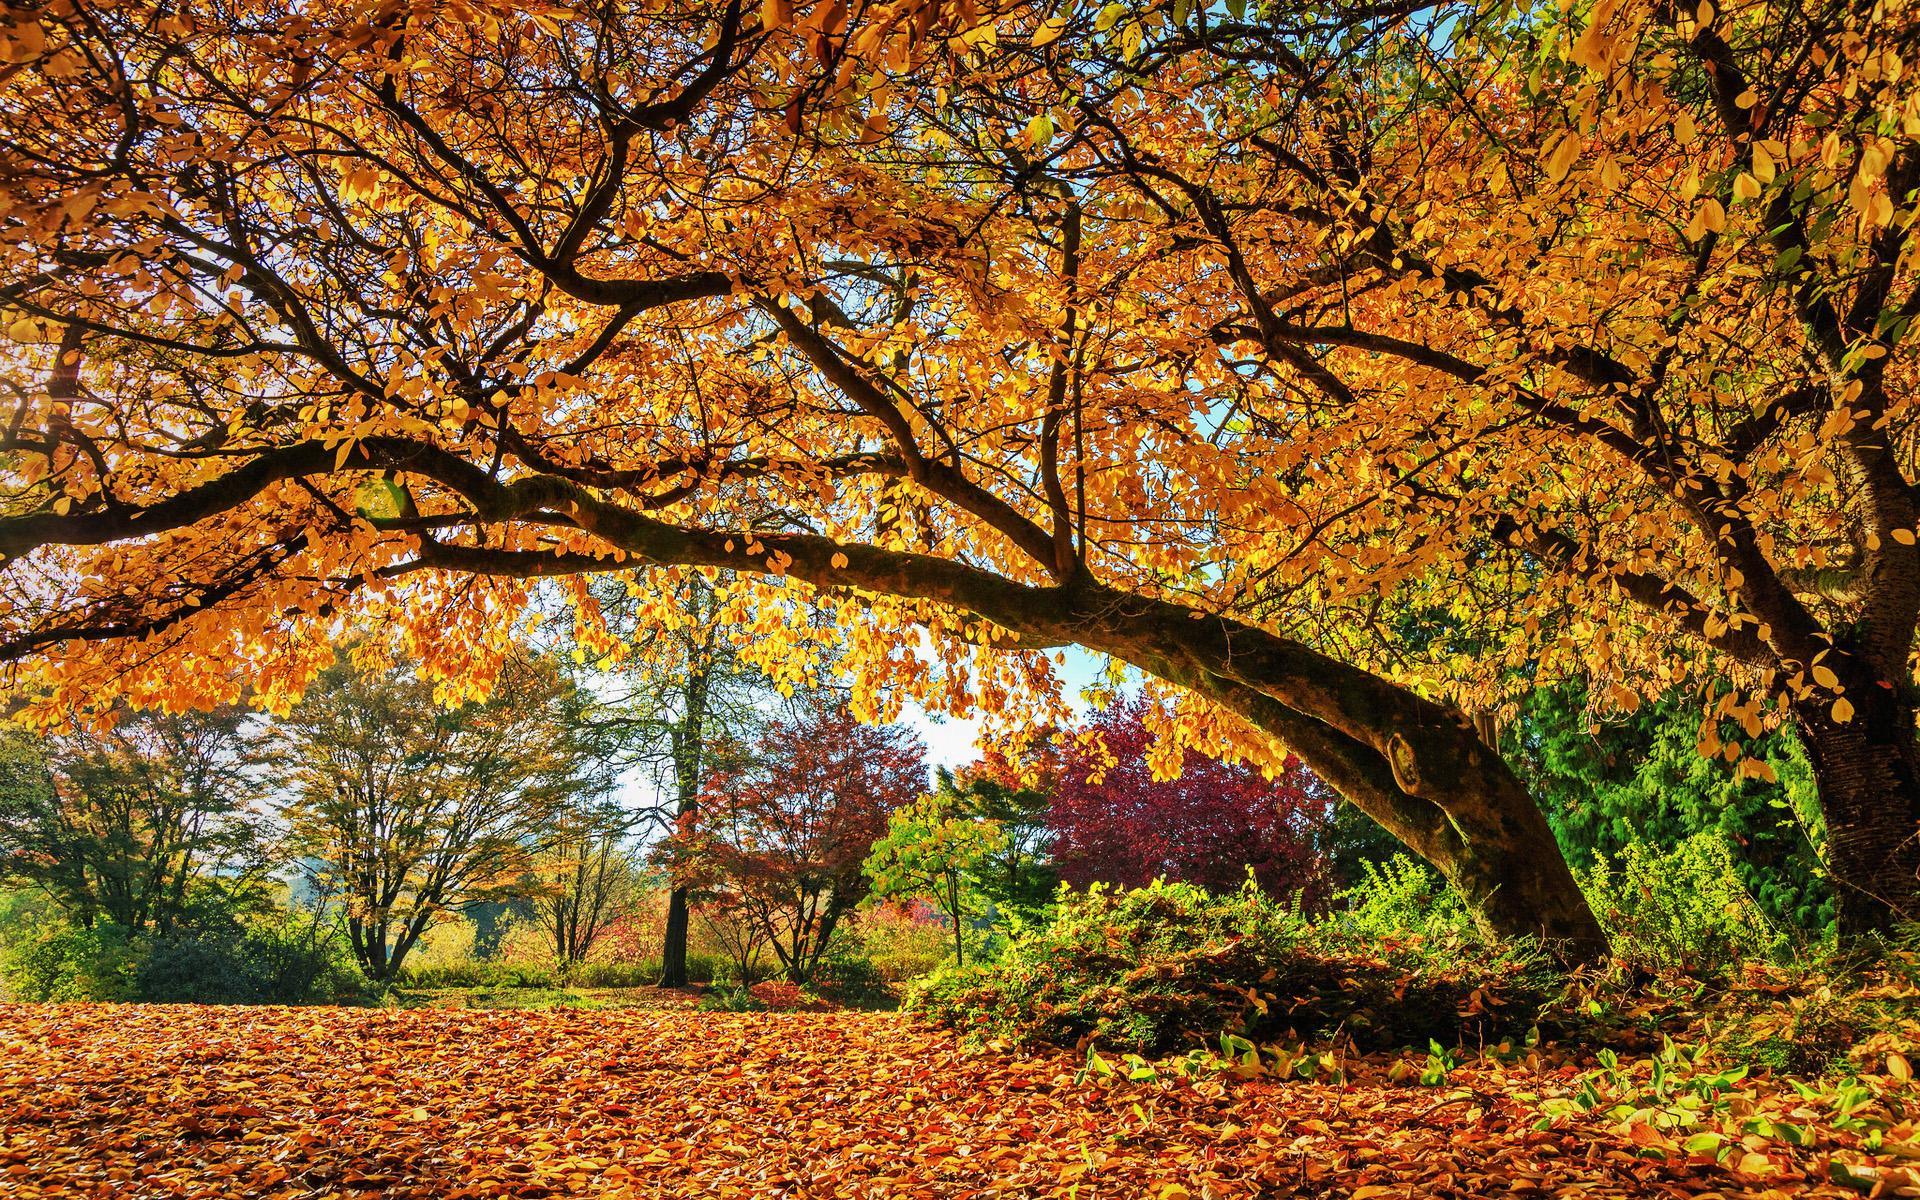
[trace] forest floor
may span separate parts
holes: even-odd
[[[1920,1155],[1913,1123],[1901,1115],[1917,1098],[1903,1057],[1878,1076],[1798,1089],[1771,1078],[1710,1076],[1687,1061],[1606,1064],[1529,1052],[1464,1062],[1385,1056],[1345,1060],[1313,1079],[1182,1074],[1112,1065],[1089,1073],[1085,1056],[975,1051],[902,1015],[850,1012],[706,1013],[680,1009],[378,1009],[0,1005],[0,1191],[11,1199],[183,1197],[786,1197],[1021,1196],[1194,1198],[1235,1197],[1738,1196],[1920,1194],[1902,1164]]]
[[[685,988],[641,987],[535,987],[531,986],[403,988],[393,994],[400,1007],[456,1009],[543,1009],[554,1008],[676,1010],[696,1008],[709,991],[709,986],[697,984]],[[764,981],[753,985],[753,995],[765,1008],[776,1010],[824,1010],[837,1007],[792,984]]]

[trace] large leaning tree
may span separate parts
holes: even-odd
[[[1250,473],[1235,521],[1269,512],[1205,578],[1211,595],[1239,598],[1250,618],[1494,715],[1520,691],[1567,674],[1591,678],[1614,709],[1705,680],[1701,748],[1746,774],[1771,773],[1748,747],[1782,723],[1796,730],[1815,768],[1842,930],[1856,933],[1920,914],[1920,751],[1913,639],[1920,614],[1920,481],[1910,327],[1919,310],[1913,225],[1920,212],[1920,13],[1908,4],[1603,0],[1556,7],[1389,4],[1329,13],[1333,36],[1302,35],[1264,6],[1087,11],[1029,43],[984,54],[949,110],[928,117],[1038,208],[1051,185],[1066,245],[1082,211],[1134,215],[1138,256],[1161,264],[1144,296],[1244,374],[1237,386],[1210,386],[1234,471]],[[1034,114],[1022,165],[979,132],[1021,111]],[[1396,782],[1427,775],[1415,755]]]
[[[1371,424],[1324,398],[1349,356],[1382,359],[1379,346],[1283,337],[1300,318],[1258,272],[1291,270],[1354,237],[1308,212],[1314,240],[1264,234],[1256,256],[1234,241],[1280,180],[1215,179],[1185,160],[1164,180],[1139,137],[1215,137],[1182,106],[1147,121],[1135,62],[1161,37],[1209,55],[1194,88],[1244,62],[1300,120],[1307,166],[1328,151],[1321,118],[1260,55],[1389,58],[1412,5],[1248,12],[1260,36],[1215,53],[1200,5],[1109,6],[1079,25],[1042,7],[987,17],[968,3],[604,5],[589,12],[496,4],[91,6],[63,1],[11,11],[0,59],[0,284],[14,397],[2,452],[0,635],[21,691],[50,712],[120,694],[228,700],[233,659],[245,659],[260,703],[285,705],[324,664],[343,612],[386,627],[439,678],[487,677],[541,577],[633,572],[671,608],[675,573],[726,570],[724,623],[744,631],[739,653],[777,678],[801,679],[827,648],[858,673],[862,714],[883,717],[910,692],[941,709],[1046,701],[1058,687],[1044,650],[1072,642],[1137,666],[1180,696],[1179,739],[1278,766],[1284,746],[1444,872],[1494,930],[1546,936],[1575,957],[1605,945],[1535,803],[1474,725],[1461,679],[1405,654],[1368,624],[1464,574],[1480,595],[1500,568],[1454,550],[1463,534],[1339,512],[1318,488],[1371,453],[1371,510],[1416,510],[1408,467],[1479,430],[1507,394],[1408,392],[1389,370],[1360,386],[1388,402]],[[1558,497],[1569,519],[1488,528],[1489,542],[1532,545],[1505,594],[1551,587],[1567,523],[1603,518],[1621,485]],[[1450,265],[1353,291],[1355,306],[1385,305],[1397,287],[1461,322],[1483,288],[1448,303]],[[1379,605],[1338,607],[1296,585],[1311,562],[1365,564]],[[1794,403],[1754,411],[1755,454],[1789,436],[1845,440]],[[1440,473],[1456,508],[1547,486],[1466,466]],[[1857,711],[1907,695],[1854,680],[1834,655],[1805,667],[1816,688],[1833,672]],[[1446,401],[1473,428],[1388,442],[1421,411],[1451,421]],[[1820,69],[1862,78],[1858,21]],[[1782,460],[1767,489],[1842,492]],[[1905,570],[1895,520],[1862,571]],[[1771,636],[1729,611],[1699,632]],[[1481,369],[1531,389],[1529,358]],[[1538,87],[1587,88],[1586,76],[1555,70]],[[1304,433],[1344,428],[1346,449]],[[1499,86],[1532,95],[1518,66]]]

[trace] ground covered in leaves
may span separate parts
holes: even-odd
[[[1463,1062],[1387,1057],[1285,1060],[1249,1078],[1076,1057],[973,1051],[903,1016],[848,1012],[708,1013],[683,1010],[395,1010],[0,1005],[0,1191],[11,1197],[639,1197],[1145,1196],[1160,1200],[1252,1196],[1400,1197],[1897,1194],[1908,1189],[1910,1074],[1904,1058],[1840,1089],[1713,1074],[1687,1061],[1598,1064],[1524,1052]]]

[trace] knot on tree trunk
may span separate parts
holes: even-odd
[[[1403,734],[1396,732],[1389,737],[1387,745],[1387,758],[1396,784],[1409,795],[1419,795],[1421,791],[1421,774],[1413,745]]]

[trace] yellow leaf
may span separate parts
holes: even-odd
[[[1761,192],[1761,187],[1757,179],[1750,173],[1743,172],[1736,178],[1733,190],[1734,197],[1738,201],[1745,201],[1757,198]]]
[[[21,317],[10,324],[7,331],[10,338],[15,341],[25,343],[38,342],[40,332],[37,323],[30,318]]]
[[[849,564],[849,560],[846,554],[839,552],[835,552],[831,557],[830,562],[833,569],[845,569]]]
[[[1046,46],[1058,40],[1065,30],[1068,21],[1063,17],[1057,17],[1045,22],[1036,29],[1029,44],[1036,48]]]
[[[1582,149],[1582,141],[1576,133],[1568,131],[1556,143],[1545,164],[1545,171],[1551,181],[1558,182],[1565,178]]]
[[[1812,677],[1819,686],[1829,689],[1835,688],[1840,684],[1837,676],[1831,669],[1822,664],[1816,664],[1811,669]]]
[[[1900,1082],[1908,1082],[1912,1077],[1912,1068],[1908,1060],[1901,1053],[1896,1052],[1887,1054],[1886,1063],[1886,1074]]]
[[[1916,536],[1913,530],[1901,528],[1890,531],[1890,536],[1897,542],[1903,545],[1914,545],[1916,541]]]
[[[1854,709],[1850,701],[1842,697],[1835,701],[1832,707],[1831,714],[1833,721],[1838,724],[1844,724],[1850,721],[1854,713]]]
[[[772,31],[784,27],[791,19],[792,13],[790,0],[763,0],[761,19],[763,30]]]
[[[1707,231],[1717,233],[1724,230],[1726,221],[1724,209],[1717,199],[1709,197],[1702,202],[1699,213],[1702,224]]]

